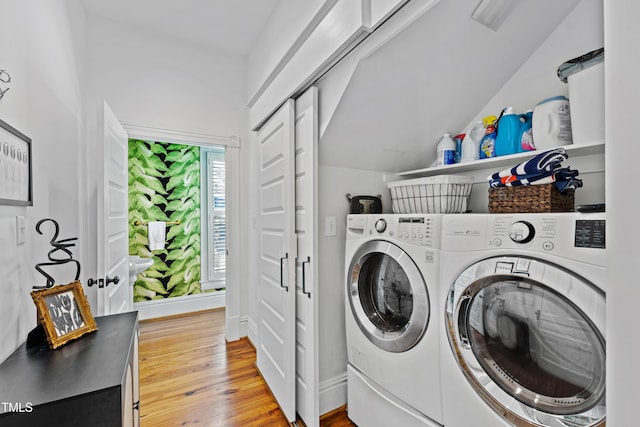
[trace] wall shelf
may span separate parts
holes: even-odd
[[[424,177],[443,174],[447,174],[479,170],[480,169],[494,169],[497,171],[509,167],[514,166],[533,157],[540,152],[536,151],[530,151],[511,155],[479,160],[451,165],[432,167],[399,172],[397,174],[403,177]],[[604,153],[605,145],[603,141],[594,143],[571,145],[563,146],[570,158]]]

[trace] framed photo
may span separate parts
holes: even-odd
[[[66,285],[59,285],[42,290],[32,291],[31,295],[37,307],[39,320],[45,332],[50,348],[54,349],[85,334],[98,329],[95,320],[90,311],[90,307],[79,280]]]
[[[10,205],[33,206],[32,193],[32,182],[31,139],[26,136],[5,122],[0,119],[0,204]]]

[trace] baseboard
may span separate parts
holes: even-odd
[[[258,327],[251,317],[243,317],[241,321],[241,331],[244,326],[244,331],[245,335],[242,335],[248,337],[253,346],[257,348],[258,338]]]
[[[320,414],[325,414],[340,408],[347,404],[347,375],[346,370],[342,375],[335,377],[329,379],[321,382],[319,386],[319,410]]]
[[[138,311],[139,320],[143,320],[176,315],[193,312],[225,307],[225,299],[224,295],[209,294],[199,294],[160,300],[134,303],[133,308]]]

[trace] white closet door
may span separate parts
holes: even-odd
[[[295,109],[296,113],[295,128],[295,176],[296,230],[298,246],[298,254],[296,266],[296,404],[298,413],[307,427],[319,427],[319,381],[317,353],[318,338],[317,305],[317,248],[315,234],[315,224],[317,224],[317,168],[318,126],[318,91],[316,87],[312,87],[296,100]]]
[[[101,140],[104,150],[102,168],[98,175],[97,231],[98,275],[98,284],[91,287],[93,292],[97,292],[97,309],[94,315],[107,315],[130,311],[133,301],[132,288],[129,284],[128,273],[129,266],[128,259],[128,135],[106,102],[104,102],[101,126]]]
[[[295,374],[295,271],[296,246],[294,200],[295,198],[294,167],[294,100],[289,100],[281,108],[258,132],[257,141],[259,148],[259,188],[260,205],[259,236],[260,254],[259,267],[260,321],[258,329],[259,340],[257,348],[257,366],[288,420],[293,423],[296,417]]]

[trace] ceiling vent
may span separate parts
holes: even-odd
[[[517,1],[509,0],[481,0],[474,10],[471,15],[476,21],[495,31],[501,26],[513,9]]]

